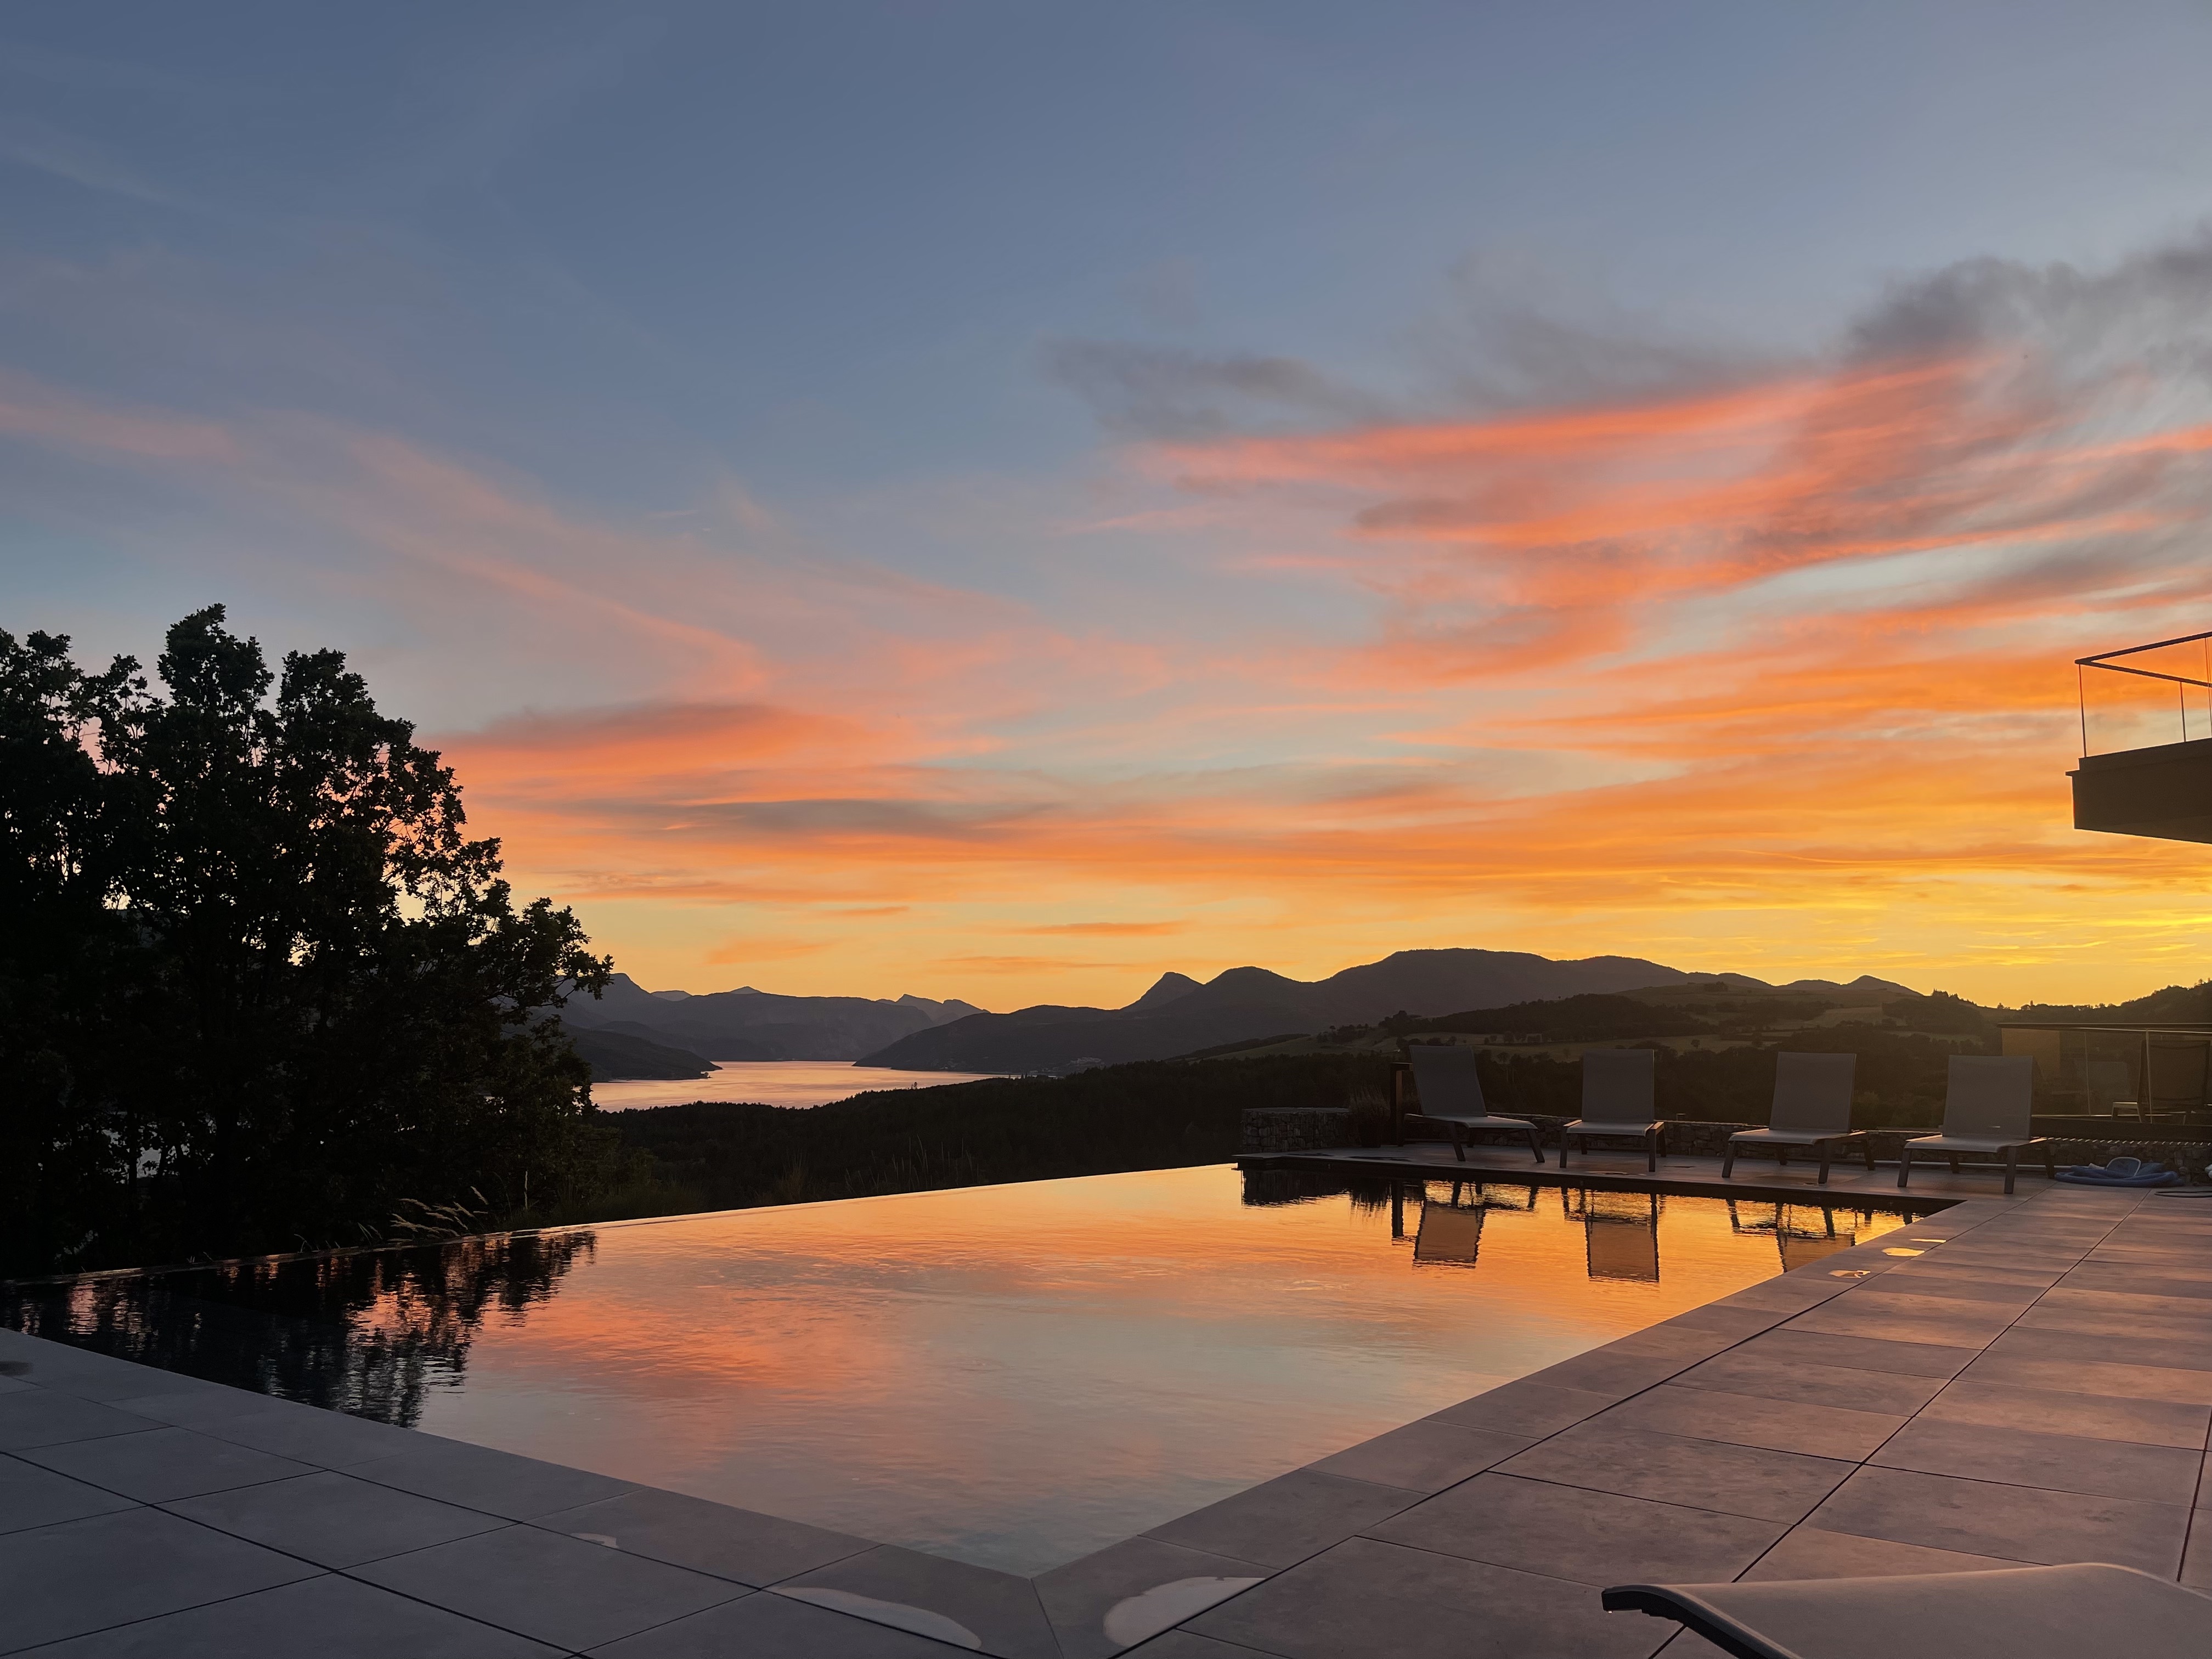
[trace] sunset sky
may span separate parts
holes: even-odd
[[[1248,962],[1310,979],[1409,946],[1623,953],[1773,978],[1871,973],[1990,1001],[2110,1000],[2206,977],[2207,848],[2073,831],[2076,656],[2212,627],[2212,23],[2201,4],[2034,5],[814,4],[18,9],[0,27],[0,623],[151,659],[165,623],[214,600],[273,650],[336,646],[458,766],[476,829],[503,838],[517,886],[574,904],[598,943],[647,986],[1122,1004],[1169,967],[1203,976]]]

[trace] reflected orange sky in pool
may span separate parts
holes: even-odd
[[[486,1319],[456,1387],[429,1389],[422,1428],[1024,1573],[1056,1565],[1495,1385],[1771,1275],[1783,1267],[1771,1206],[1659,1199],[1656,1283],[1593,1277],[1591,1268],[1650,1259],[1649,1200],[1601,1195],[1613,1217],[1586,1224],[1570,1194],[1527,1186],[1467,1188],[1462,1204],[1488,1202],[1472,1266],[1414,1261],[1423,1198],[1407,1187],[1395,1239],[1391,1206],[1339,1194],[1270,1206],[1243,1203],[1237,1172],[1214,1167],[907,1195],[605,1227],[548,1301]],[[1839,1234],[1884,1232],[1899,1219],[1842,1211]],[[1798,1231],[1819,1234],[1820,1211],[1793,1211]],[[1449,1185],[1433,1183],[1428,1202],[1449,1203]]]

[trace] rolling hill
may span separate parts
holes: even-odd
[[[573,997],[559,1016],[573,1030],[626,1036],[715,1060],[856,1060],[862,1054],[942,1023],[981,1013],[975,1006],[955,1000],[941,1002],[908,995],[896,1000],[787,996],[746,988],[707,994],[646,991],[626,975],[616,974],[602,998]],[[665,1073],[624,1072],[623,1077]]]
[[[1316,981],[1300,981],[1255,967],[1232,968],[1204,984],[1182,974],[1167,973],[1133,1003],[1117,1010],[1042,1005],[1006,1014],[975,1013],[917,1030],[863,1056],[861,1066],[988,1072],[1029,1072],[1064,1067],[1083,1058],[1115,1063],[1165,1058],[1261,1036],[1372,1023],[1401,1012],[1428,1015],[1550,1000],[1723,981],[1742,988],[1772,988],[1745,976],[1692,974],[1642,959],[1613,956],[1560,962],[1528,953],[1462,949],[1401,951]]]

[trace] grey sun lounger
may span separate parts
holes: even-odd
[[[2212,1648],[2212,1597],[2130,1567],[2084,1564],[1935,1575],[1668,1586],[1637,1584],[1606,1589],[1601,1601],[1608,1612],[1640,1612],[1677,1621],[1734,1659],[2202,1659]]]
[[[1539,1131],[1532,1121],[1490,1115],[1483,1094],[1474,1052],[1464,1048],[1436,1044],[1411,1044],[1405,1050],[1413,1073],[1421,1109],[1406,1115],[1441,1124],[1449,1131],[1458,1161],[1464,1162],[1467,1137],[1472,1133],[1502,1130],[1525,1138],[1537,1164],[1544,1163]]]
[[[1731,1135],[1725,1150],[1722,1176],[1729,1179],[1738,1151],[1771,1146],[1784,1166],[1792,1147],[1812,1146],[1819,1158],[1819,1184],[1827,1185],[1833,1148],[1857,1139],[1869,1172],[1875,1168],[1871,1142],[1864,1132],[1850,1128],[1856,1060],[1856,1054],[1779,1053],[1769,1128],[1742,1131]]]
[[[1647,1172],[1655,1171],[1664,1125],[1654,1117],[1656,1052],[1648,1048],[1592,1048],[1582,1055],[1583,1116],[1561,1128],[1560,1166],[1566,1167],[1570,1142],[1577,1137],[1584,1140],[1601,1136],[1642,1138],[1647,1158]]]
[[[2056,1178],[2055,1154],[2049,1139],[2033,1135],[2031,1124],[2034,1060],[2027,1055],[1998,1057],[1952,1055],[1949,1063],[1945,1115],[1942,1133],[1907,1139],[1900,1155],[1898,1187],[1906,1188],[1916,1154],[1945,1156],[1953,1172],[1959,1172],[1960,1153],[2002,1155],[2005,1194],[2014,1194],[2020,1151],[2041,1147],[2046,1176]]]

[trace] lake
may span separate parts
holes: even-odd
[[[686,1080],[639,1079],[593,1084],[592,1097],[603,1110],[622,1110],[709,1101],[754,1102],[789,1108],[811,1108],[869,1091],[938,1086],[977,1080],[985,1074],[861,1067],[842,1061],[792,1060],[760,1062],[720,1061],[706,1078]]]

